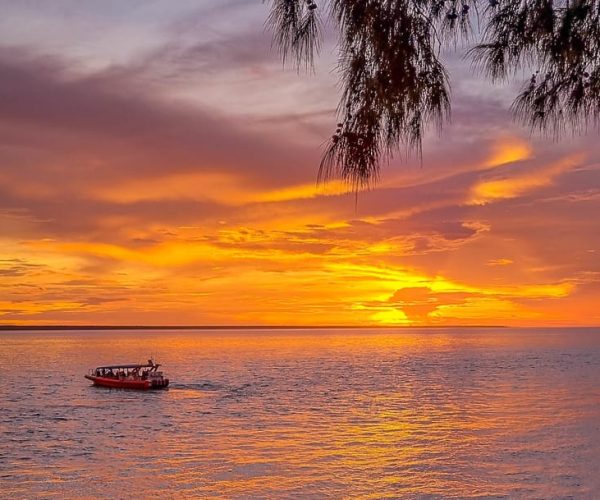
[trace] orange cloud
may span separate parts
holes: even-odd
[[[514,261],[510,259],[506,258],[499,258],[497,259],[492,259],[487,262],[488,267],[489,266],[506,266],[514,263]]]
[[[508,199],[518,197],[535,190],[553,183],[556,177],[571,168],[584,158],[580,155],[572,155],[551,164],[541,169],[533,171],[523,171],[510,176],[506,174],[501,178],[494,178],[477,183],[472,189],[468,201],[469,204],[483,204],[503,199]]]
[[[249,184],[247,179],[235,174],[224,172],[208,172],[204,171],[130,180],[93,187],[90,194],[100,200],[118,203],[133,203],[141,201],[178,200],[184,199],[215,202],[227,206],[240,206],[250,203],[268,203],[307,199],[325,196],[335,196],[348,193],[349,189],[347,184],[341,181],[333,181],[323,184],[311,183],[294,185],[270,190]]]
[[[486,161],[486,165],[493,166],[498,166],[529,159],[533,156],[533,149],[530,143],[519,137],[503,137],[494,144],[491,154]]]

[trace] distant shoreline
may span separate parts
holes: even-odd
[[[140,325],[29,325],[0,325],[0,331],[63,331],[84,330],[88,331],[95,330],[312,330],[359,329],[437,329],[460,328],[464,329],[483,328],[508,328],[504,325],[438,325],[422,326],[400,325],[364,325],[360,326],[352,325],[320,325],[322,326],[306,325],[293,326],[285,325],[163,325],[150,325],[146,326]]]

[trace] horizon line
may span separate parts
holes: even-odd
[[[18,331],[29,330],[142,330],[220,330],[256,330],[265,329],[269,330],[326,329],[409,329],[433,328],[437,329],[450,328],[507,328],[507,325],[464,325],[460,324],[450,325],[378,325],[374,324],[364,325],[248,325],[88,325],[22,325],[0,324],[0,331],[9,331],[14,330]]]
[[[440,325],[377,325],[373,324],[367,325],[240,325],[95,325],[91,324],[81,325],[26,325],[0,324],[0,331],[49,331],[53,330],[64,331],[84,330],[88,331],[97,330],[216,330],[306,330],[363,329],[438,329],[457,328],[466,329],[487,328],[491,329],[510,328],[528,329],[533,328],[600,328],[600,325],[531,325],[525,326],[495,325],[466,325],[462,324]]]

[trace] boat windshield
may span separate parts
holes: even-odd
[[[118,365],[97,367],[93,372],[93,375],[98,377],[124,379],[124,378],[135,379],[146,379],[151,373],[156,372],[160,365],[149,360],[148,364],[136,364]]]

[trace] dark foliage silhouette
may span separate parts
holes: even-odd
[[[381,162],[388,161],[399,148],[420,155],[423,134],[430,125],[441,127],[450,114],[449,76],[439,56],[443,48],[465,42],[471,46],[467,53],[477,67],[494,81],[515,77],[518,70],[530,70],[533,74],[513,103],[515,117],[537,129],[559,135],[568,130],[579,131],[591,124],[597,125],[600,118],[600,0],[444,0],[319,0],[318,6],[315,0],[270,0],[271,11],[268,21],[285,62],[290,57],[298,68],[311,68],[320,48],[323,22],[332,22],[339,34],[339,67],[342,89],[337,129],[327,144],[320,168],[320,178],[339,176],[351,183],[355,189],[368,185],[377,179]]]

